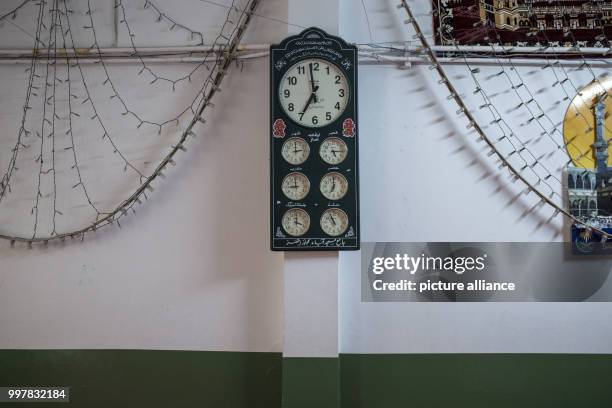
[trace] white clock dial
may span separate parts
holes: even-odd
[[[320,186],[320,190],[324,197],[330,200],[339,200],[343,198],[346,194],[349,188],[347,179],[341,174],[336,172],[332,172],[327,174],[321,179]]]
[[[308,178],[302,173],[295,172],[289,174],[283,179],[282,184],[282,191],[285,195],[285,196],[294,201],[301,200],[306,197],[309,192],[310,188],[310,182]]]
[[[308,143],[304,139],[297,137],[293,137],[286,140],[283,144],[282,148],[281,153],[284,159],[289,163],[295,165],[300,165],[306,161],[310,153],[310,148]]]
[[[336,165],[342,162],[346,159],[348,153],[348,149],[346,143],[342,139],[335,137],[329,137],[322,142],[320,146],[319,152],[322,159],[327,163],[332,165]]]
[[[282,220],[282,227],[289,235],[294,236],[301,236],[305,234],[308,230],[310,226],[310,217],[307,212],[298,208],[294,208],[289,210],[283,215]]]
[[[306,59],[295,64],[288,69],[282,78],[278,91],[281,105],[286,114],[295,122],[306,127],[316,128],[325,126],[335,121],[345,111],[349,98],[349,85],[347,79],[342,70],[332,63],[321,59]]]
[[[337,208],[332,208],[326,210],[322,215],[320,220],[320,224],[322,229],[327,235],[334,236],[338,236],[344,233],[348,229],[349,223],[348,217],[346,213],[342,210]]]

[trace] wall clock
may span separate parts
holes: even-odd
[[[357,117],[357,48],[316,28],[309,28],[298,35],[287,38],[280,44],[271,46],[271,249],[283,251],[316,250],[359,250],[358,136]]]

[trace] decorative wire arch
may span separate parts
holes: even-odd
[[[37,192],[31,212],[33,220],[33,233],[29,236],[18,236],[0,231],[0,238],[10,240],[11,244],[18,242],[34,243],[73,238],[85,239],[85,235],[105,226],[116,224],[120,227],[120,220],[147,196],[147,192],[153,191],[153,183],[164,176],[163,172],[174,160],[179,151],[185,151],[188,137],[196,136],[195,127],[198,123],[205,123],[204,113],[213,106],[212,99],[220,90],[220,86],[235,58],[240,42],[261,0],[248,0],[243,8],[230,6],[219,33],[210,47],[213,58],[204,57],[198,68],[207,63],[212,64],[193,102],[180,116],[191,111],[192,116],[176,141],[157,164],[152,172],[146,174],[128,160],[109,132],[102,114],[96,106],[83,71],[73,35],[74,25],[71,21],[72,11],[64,0],[41,0],[36,3],[26,0],[14,9],[2,15],[0,19],[14,18],[19,10],[29,3],[38,5],[33,52],[29,63],[25,102],[16,141],[11,153],[6,170],[0,179],[0,204],[12,191],[12,182],[19,169],[18,163],[23,151],[32,148],[36,149],[35,161],[38,168]],[[124,171],[130,170],[137,174],[140,184],[128,197],[122,200],[109,211],[102,211],[95,204],[82,177],[77,144],[75,143],[73,121],[81,116],[73,108],[74,103],[81,98],[74,93],[75,75],[86,97],[78,103],[89,105],[93,113],[90,118],[102,129],[102,139],[107,141],[116,156],[120,157],[124,164]],[[57,126],[60,121],[67,124],[65,134],[69,139],[69,145],[61,150],[70,151],[73,163],[71,169],[75,172],[78,182],[72,187],[81,189],[87,203],[96,213],[95,221],[76,230],[58,232],[55,218],[64,214],[57,208],[58,193],[56,164],[55,160],[60,148],[56,143]],[[105,85],[110,85],[114,93],[110,99],[119,99],[129,113],[126,103],[112,83],[97,40],[91,4],[88,0],[86,13],[91,23],[81,28],[93,32],[94,41],[90,48],[98,54],[97,64],[101,65],[106,75]],[[178,28],[188,31],[192,37],[203,43],[203,35],[175,21],[148,0],[145,5],[158,13],[158,19],[165,19]],[[44,210],[43,201],[49,202],[51,233],[44,236],[39,233],[39,213]],[[28,126],[28,117],[33,109],[33,97],[42,100],[42,115],[39,127]],[[66,91],[66,115],[61,117],[58,90],[62,85]],[[45,179],[52,188],[51,196],[43,194],[41,187]],[[65,73],[59,74],[59,61],[65,59]],[[48,36],[47,44],[43,40],[44,31]],[[119,0],[114,7],[124,8]],[[161,128],[166,123],[151,123]],[[191,80],[190,74],[180,80]],[[140,122],[139,126],[145,122],[132,113]],[[45,63],[38,64],[42,57]],[[130,31],[130,41],[134,37]],[[151,75],[157,75],[150,69]]]

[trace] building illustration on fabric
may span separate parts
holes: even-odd
[[[566,167],[567,193],[567,207],[573,216],[586,224],[584,225],[572,225],[572,241],[584,243],[602,239],[593,234],[590,227],[600,229],[606,232],[612,232],[612,166],[610,162],[609,140],[611,136],[607,122],[609,118],[609,93],[601,93],[601,86],[609,85],[611,79],[604,79],[601,84],[592,83],[584,89],[584,99],[582,92],[575,98],[567,112],[564,123],[564,135],[566,147],[572,163]],[[600,93],[596,93],[595,88],[600,88]]]
[[[433,0],[434,13],[437,32],[436,39],[438,44],[447,44],[454,40],[461,44],[476,44],[499,43],[521,45],[535,45],[546,44],[560,46],[575,44],[581,46],[606,47],[612,30],[612,0],[557,0],[553,1],[539,0]]]
[[[612,167],[608,167],[609,152],[608,139],[606,135],[605,119],[606,109],[604,97],[600,97],[593,110],[595,122],[595,141],[592,146],[596,165],[595,169],[586,169],[572,166],[568,167],[568,197],[572,215],[579,217],[587,217],[591,218],[602,216],[608,217],[612,216]]]
[[[515,30],[534,26],[541,30],[548,29],[562,29],[568,26],[572,29],[595,29],[608,23],[612,9],[612,1],[589,1],[561,0],[557,1],[511,0],[479,0],[479,10],[481,21],[501,29]]]

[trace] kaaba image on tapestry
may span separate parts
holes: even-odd
[[[610,47],[609,39],[612,34],[612,0],[432,0],[436,45],[459,44],[474,45],[501,44],[519,46],[536,46],[545,45],[549,46]]]

